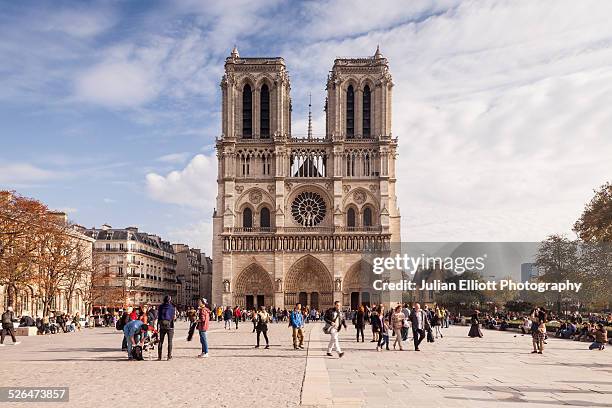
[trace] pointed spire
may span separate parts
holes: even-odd
[[[235,44],[234,46],[231,53],[231,58],[239,58],[239,55],[238,50]]]
[[[312,121],[311,102],[311,93],[309,93],[309,103],[308,108],[309,106],[308,119],[308,139],[311,140],[312,138]]]
[[[380,53],[380,48],[378,44],[377,47],[377,48],[374,55],[374,59],[379,59],[383,58],[381,51]]]

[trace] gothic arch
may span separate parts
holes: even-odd
[[[238,197],[236,201],[237,205],[237,208],[241,208],[245,205],[250,205],[254,211],[261,203],[267,203],[271,205],[275,202],[271,195],[263,189],[257,187],[253,187],[245,191],[240,195]],[[260,202],[256,203],[251,202],[250,198],[250,194],[255,192],[261,194],[261,198]]]
[[[242,105],[241,109],[242,113],[242,138],[253,138],[253,112],[254,102],[253,98],[255,94],[253,86],[249,83],[245,83],[241,88],[241,95]]]
[[[242,270],[235,280],[234,285],[234,304],[244,308],[247,304],[247,296],[253,296],[254,301],[259,296],[264,296],[264,304],[268,306],[273,304],[274,286],[271,278],[268,272],[260,265],[254,262]]]
[[[343,81],[341,87],[342,92],[345,94],[349,86],[353,86],[355,93],[359,88],[360,90],[359,84],[360,86],[358,79],[352,76],[347,76]]]
[[[353,309],[362,304],[376,304],[381,302],[380,294],[373,287],[373,282],[379,277],[372,272],[372,265],[364,260],[359,260],[352,265],[348,270],[345,275],[342,288],[343,294],[343,304],[349,306]]]
[[[359,220],[360,219],[359,214],[359,210],[357,206],[353,203],[349,203],[345,208],[344,214],[345,222],[345,226],[348,227],[357,227],[360,225]],[[352,220],[354,225],[349,225],[349,213],[351,209],[353,212],[354,219]]]
[[[359,215],[363,210],[364,205],[371,205],[375,218],[379,212],[378,199],[369,191],[366,188],[360,187],[352,189],[344,195],[342,204],[344,209],[348,209],[348,206],[352,204],[359,208]],[[360,203],[355,201],[354,194],[358,192],[365,194],[365,200]]]
[[[361,216],[360,221],[361,221],[360,225],[364,227],[372,227],[378,224],[376,215],[377,215],[373,205],[371,203],[367,203],[362,206],[361,212]]]
[[[373,80],[369,77],[365,77],[360,80],[358,84],[358,89],[364,92],[365,86],[369,86],[371,92],[373,93],[375,88],[375,86]]]
[[[262,85],[267,85],[271,94],[274,89],[274,82],[271,77],[266,76],[262,76],[262,77],[257,78],[254,84],[255,88],[256,89],[260,90],[264,86]]]
[[[333,280],[332,275],[324,264],[319,260],[311,255],[305,255],[294,263],[287,273],[285,280],[285,305],[288,307],[298,302],[304,303],[304,299],[308,299],[306,304],[322,311],[333,306]]]

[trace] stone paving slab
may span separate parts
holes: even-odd
[[[291,331],[286,324],[272,324],[270,330],[271,350],[254,349],[255,339],[251,324],[240,325],[238,330],[224,330],[222,323],[212,322],[209,334],[210,359],[197,359],[201,344],[196,334],[192,342],[186,342],[187,323],[178,322],[174,342],[174,359],[168,361],[155,361],[127,362],[125,353],[120,351],[121,333],[111,328],[86,329],[80,333],[24,338],[21,345],[0,347],[0,386],[70,386],[70,399],[68,403],[47,404],[43,406],[107,407],[142,406],[143,397],[150,396],[153,406],[164,407],[193,406],[220,407],[245,407],[250,406],[283,407],[299,405],[301,389],[306,361],[306,351],[294,351],[291,345]],[[33,407],[37,404],[0,404],[3,407]]]
[[[70,386],[70,403],[45,405],[101,407],[139,404],[143,395],[148,396],[159,406],[263,407],[288,407],[301,405],[305,407],[485,407],[498,406],[535,408],[568,406],[612,407],[612,356],[608,351],[589,351],[587,343],[550,339],[544,355],[531,355],[531,337],[487,330],[483,339],[469,339],[466,327],[453,327],[444,331],[445,337],[432,344],[422,343],[420,352],[413,351],[411,342],[406,345],[406,351],[376,351],[374,343],[355,343],[353,328],[341,333],[341,342],[346,355],[342,358],[325,356],[328,336],[322,333],[322,325],[316,323],[305,326],[307,351],[294,351],[291,344],[291,333],[286,324],[273,324],[270,328],[271,350],[254,349],[255,335],[250,324],[241,325],[239,330],[224,330],[222,324],[213,322],[209,337],[211,350],[209,359],[195,359],[199,349],[197,338],[191,343],[185,341],[187,325],[181,321],[177,326],[173,361],[128,362],[120,350],[121,334],[111,328],[98,328],[77,333],[23,338],[21,345],[0,347],[0,386]],[[2,404],[9,407],[23,404]]]
[[[342,359],[330,358],[326,359],[333,399],[363,397],[365,406],[393,406],[398,399],[406,406],[441,407],[468,406],[472,407],[509,406],[547,407],[556,406],[601,406],[612,407],[612,376],[607,375],[612,368],[612,357],[604,352],[588,350],[588,344],[555,339],[549,339],[544,355],[531,355],[531,337],[507,332],[485,331],[483,339],[471,339],[467,337],[468,327],[452,327],[444,331],[445,337],[432,343],[422,343],[420,352],[414,351],[411,339],[405,346],[406,351],[376,351],[374,343],[356,343],[351,329],[341,333],[341,343],[346,354]]]

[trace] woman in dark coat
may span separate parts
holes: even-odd
[[[479,312],[477,309],[472,316],[471,319],[471,327],[468,336],[473,338],[476,337],[482,338],[483,336],[479,323]]]
[[[363,306],[360,306],[357,312],[356,313],[354,323],[356,330],[357,343],[358,341],[359,343],[359,338],[361,333],[361,341],[364,342],[364,338],[365,316],[365,311]]]

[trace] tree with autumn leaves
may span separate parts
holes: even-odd
[[[92,261],[92,245],[82,240],[75,228],[65,217],[49,211],[45,205],[37,200],[21,196],[11,191],[0,191],[0,285],[5,285],[7,289],[7,304],[14,306],[19,288],[27,285],[36,288],[36,295],[43,305],[43,315],[48,315],[54,299],[60,291],[65,291],[68,299],[67,305],[70,313],[71,304],[70,300],[78,287],[86,286],[91,275]]]

